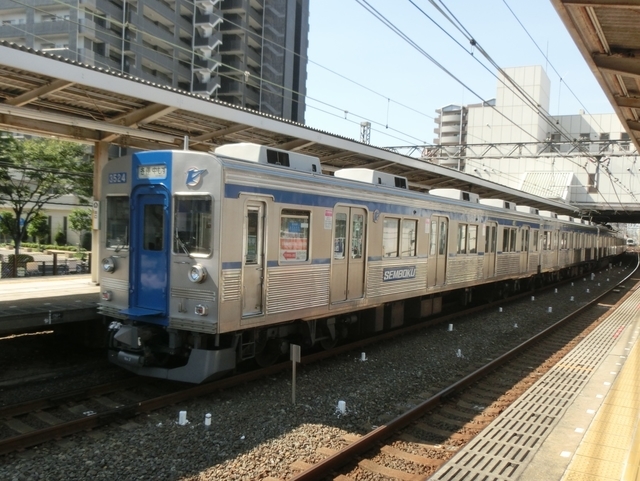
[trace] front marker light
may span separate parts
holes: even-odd
[[[107,257],[103,259],[102,260],[102,267],[105,272],[109,272],[110,273],[114,272],[116,267],[114,258],[112,257]]]
[[[205,280],[207,275],[206,270],[202,265],[196,264],[190,268],[188,275],[190,281],[196,283],[200,283]]]

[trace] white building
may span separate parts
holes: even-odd
[[[456,168],[491,181],[544,197],[560,199],[574,203],[587,210],[617,210],[640,202],[640,167],[635,149],[616,114],[586,114],[581,111],[574,115],[552,116],[548,114],[550,102],[550,80],[541,66],[506,68],[505,73],[516,83],[517,88],[500,73],[495,99],[479,104],[462,106],[450,105],[438,110],[435,144],[441,147],[424,152],[429,161]]]

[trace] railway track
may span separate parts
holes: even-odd
[[[408,400],[416,406],[410,410],[363,436],[346,436],[343,440],[344,447],[340,450],[320,448],[314,460],[298,460],[291,465],[291,470],[299,472],[285,481],[306,481],[326,479],[341,481],[392,479],[417,481],[429,479],[447,460],[485,428],[543,375],[554,366],[638,287],[640,283],[623,296],[615,285],[594,300],[522,344],[433,395],[427,393],[424,400]],[[284,481],[280,478],[265,478],[269,481]]]
[[[267,368],[235,376],[199,386],[191,386],[135,377],[93,388],[65,393],[48,398],[10,406],[0,409],[0,419],[5,420],[0,431],[0,455],[25,449],[48,441],[113,423],[124,422],[135,416],[259,379],[290,369],[290,362],[285,362]],[[436,453],[434,460],[421,459],[431,469],[436,468],[448,452],[454,452],[453,447],[473,435],[479,426],[487,421],[492,409],[497,409],[506,399],[500,399],[486,413],[476,413],[476,407],[469,407],[462,402],[456,407],[451,407],[440,415],[439,424],[430,427],[431,439],[436,435],[436,441],[425,442]],[[373,338],[362,340],[327,351],[308,355],[302,359],[302,363],[311,363],[348,352],[385,339],[410,333],[436,323],[450,322],[457,317],[467,316],[476,311],[486,309],[485,305],[417,324]],[[451,445],[439,439],[453,427],[460,429],[462,425],[462,430],[454,436],[456,442]],[[439,393],[435,404],[452,393]],[[406,439],[417,438],[415,433],[405,435]],[[455,416],[447,422],[446,412]],[[309,468],[307,464],[300,464],[298,468]],[[420,400],[411,400],[415,404],[420,404]],[[489,391],[489,397],[498,395]],[[332,454],[325,450],[325,455]]]

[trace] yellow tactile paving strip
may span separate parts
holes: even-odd
[[[564,481],[607,481],[611,480],[630,481],[640,481],[640,434],[639,430],[640,418],[640,348],[636,343],[589,428],[588,432],[575,454],[563,478]]]

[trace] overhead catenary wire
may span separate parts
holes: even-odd
[[[428,0],[466,37],[470,44],[476,48],[525,98],[523,99],[555,130],[569,140],[571,140],[570,136],[560,128],[559,129],[548,112],[540,107],[530,96],[527,92],[518,85],[491,57],[457,18],[444,3],[443,0],[439,0],[443,7],[448,13],[448,15],[444,13],[442,9],[435,4],[434,0]],[[560,157],[562,157],[582,168],[586,171],[586,167],[574,161],[570,158],[558,153]],[[613,209],[613,208],[606,198],[601,194],[603,201]],[[582,151],[583,155],[591,158],[592,156],[590,152]],[[612,180],[612,187],[617,198],[619,198]],[[419,10],[422,11],[412,0],[408,0]],[[430,17],[423,12],[429,19],[433,21]],[[514,124],[515,124],[511,119],[507,119]],[[597,162],[594,158],[592,161]],[[582,146],[578,145],[579,149]]]

